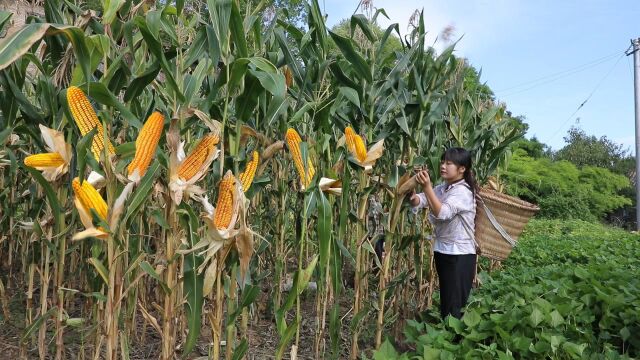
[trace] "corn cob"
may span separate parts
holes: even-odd
[[[223,230],[228,228],[230,224],[233,213],[234,192],[236,179],[229,170],[220,183],[219,187],[218,198],[214,218],[214,224],[218,230]]]
[[[31,155],[24,159],[24,165],[35,168],[41,167],[45,167],[56,168],[64,164],[64,160],[59,153],[43,153],[39,154]]]
[[[259,163],[259,155],[257,151],[253,151],[252,160],[247,163],[246,167],[244,172],[240,174],[239,178],[242,184],[243,191],[246,192],[251,185],[255,175],[257,167]]]
[[[83,136],[90,132],[92,130],[97,127],[98,131],[93,138],[92,147],[92,151],[96,159],[99,159],[104,147],[103,139],[104,137],[104,130],[92,106],[82,90],[74,86],[72,86],[67,89],[67,100],[73,117]],[[107,138],[107,147],[109,154],[115,154],[115,150],[109,140]]]
[[[300,151],[300,144],[302,141],[298,133],[293,128],[289,128],[286,133],[285,138],[288,146],[293,158],[295,166],[298,172],[301,179],[301,183],[305,188],[308,187],[315,173],[315,170],[310,160],[311,159],[307,159],[307,172],[305,177],[305,169],[303,165],[301,152]]]
[[[201,139],[201,140],[187,158],[183,161],[178,170],[178,176],[187,181],[189,180],[198,173],[205,161],[213,151],[215,151],[216,146],[219,141],[219,136],[214,134],[210,134]]]
[[[159,140],[162,133],[164,122],[164,116],[158,112],[154,112],[149,117],[142,128],[136,140],[136,148],[135,157],[128,167],[128,172],[130,176],[137,168],[139,171],[139,175],[143,176],[149,166],[152,159],[154,157]]]
[[[348,150],[361,162],[365,162],[367,154],[367,150],[362,137],[356,134],[351,127],[347,127],[345,130],[346,141]]]
[[[293,85],[293,76],[292,72],[288,66],[285,66],[284,69],[285,83],[288,89],[289,88]]]
[[[97,191],[88,181],[83,181],[81,185],[79,180],[77,177],[73,179],[72,185],[74,192],[82,205],[90,213],[90,209],[94,209],[101,219],[106,220],[107,216],[107,204]]]

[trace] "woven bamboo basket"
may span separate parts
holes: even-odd
[[[511,238],[516,241],[531,217],[540,209],[535,205],[514,197],[503,194],[489,189],[483,188],[478,192],[481,198],[489,209],[497,221]],[[476,240],[480,249],[479,255],[495,260],[501,261],[506,259],[512,251],[513,247],[500,233],[492,223],[480,201],[477,201],[475,224],[475,234]]]

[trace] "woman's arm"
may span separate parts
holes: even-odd
[[[416,181],[422,186],[424,194],[429,204],[432,213],[438,218],[440,211],[442,207],[442,203],[440,201],[436,196],[434,191],[432,185],[428,172],[425,170],[419,172],[416,176]]]

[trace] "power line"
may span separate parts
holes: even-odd
[[[527,91],[532,89],[561,79],[575,74],[592,68],[609,61],[613,59],[620,54],[618,51],[617,53],[606,56],[585,64],[566,70],[552,74],[533,80],[496,91],[496,93],[503,93],[502,97],[516,94]],[[507,90],[517,89],[518,90],[510,91]],[[518,89],[524,87],[527,86],[525,89]]]
[[[599,88],[610,74],[612,73],[616,66],[625,55],[626,52],[623,52],[612,67],[609,70],[601,79],[594,88],[591,92],[586,98],[576,109],[560,126],[553,134],[553,135],[544,142],[548,143],[555,138],[560,131],[562,130],[569,120],[571,120],[576,113],[585,105]]]

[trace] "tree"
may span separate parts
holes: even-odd
[[[629,199],[621,193],[630,186],[629,180],[624,176],[616,174],[605,168],[586,166],[579,168],[572,163],[565,160],[555,161],[548,157],[534,158],[528,155],[525,149],[517,149],[503,177],[506,183],[506,191],[510,194],[538,204],[541,208],[540,216],[550,218],[560,218],[567,219],[574,218],[590,221],[601,220],[609,213],[633,202]]]
[[[523,138],[515,142],[513,146],[512,145],[512,150],[520,149],[525,151],[529,157],[536,159],[550,156],[550,148],[545,144],[541,142],[534,136],[530,139]]]
[[[622,145],[616,143],[604,136],[597,138],[593,135],[589,136],[581,129],[573,126],[568,132],[564,139],[567,144],[555,154],[554,158],[558,160],[566,160],[571,162],[580,168],[586,166],[593,166],[605,168],[619,174],[629,175],[629,171],[633,168],[634,162]]]

